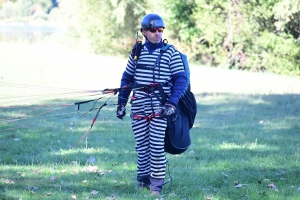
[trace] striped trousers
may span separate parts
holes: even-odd
[[[137,167],[137,173],[138,177],[145,177],[150,176],[156,179],[161,179],[165,178],[166,165],[167,161],[165,156],[164,147],[164,140],[167,123],[167,119],[159,116],[152,115],[162,107],[159,102],[154,100],[150,95],[146,93],[146,94],[135,95],[132,100],[131,115],[138,117],[133,117],[132,126],[133,131],[136,142],[136,151],[138,156]]]

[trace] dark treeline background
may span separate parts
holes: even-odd
[[[165,0],[71,0],[7,0],[0,0],[1,15],[0,20],[6,22],[25,21],[29,24],[31,20],[39,20],[45,23],[57,23],[66,25],[70,31],[68,38],[60,41],[75,44],[85,44],[91,51],[101,54],[114,54],[122,55],[127,57],[135,41],[135,34],[139,30],[141,18],[148,13],[158,13],[164,18],[166,26],[164,37],[181,51],[187,54],[190,60],[200,65],[204,64],[216,67],[256,71],[267,71],[287,75],[300,76],[300,0],[294,0]],[[138,39],[143,39],[140,33]]]

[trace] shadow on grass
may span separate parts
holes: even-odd
[[[264,199],[271,198],[273,194],[268,189],[263,181],[268,179],[285,190],[275,197],[293,198],[298,194],[290,187],[296,184],[300,174],[298,161],[299,161],[300,140],[299,136],[300,128],[299,118],[300,110],[300,95],[252,95],[215,93],[211,94],[196,94],[198,105],[198,112],[194,127],[191,131],[192,145],[184,154],[177,156],[168,155],[170,171],[174,179],[174,187],[170,192],[180,193],[180,198],[192,196],[196,199],[212,193],[226,199],[240,199],[247,192],[241,188],[238,192],[234,186],[235,181],[247,184],[258,191],[250,191],[247,195],[253,199],[258,198]],[[90,191],[96,188],[107,196],[114,194],[120,196],[129,196],[136,192],[134,188],[136,155],[134,151],[135,144],[128,115],[125,120],[121,121],[115,117],[115,107],[104,107],[101,112],[87,140],[82,140],[75,148],[71,148],[89,128],[96,111],[92,112],[81,117],[75,114],[77,107],[71,106],[54,113],[54,117],[34,118],[0,125],[1,129],[20,127],[24,128],[1,132],[0,150],[2,168],[12,165],[12,169],[1,170],[1,180],[9,179],[17,180],[19,170],[16,166],[25,166],[25,173],[32,166],[36,168],[44,167],[54,169],[53,175],[60,176],[56,181],[41,183],[43,190],[50,186],[50,192],[73,193],[88,196]],[[65,167],[69,169],[79,167],[83,168],[88,166],[88,160],[91,156],[96,159],[95,166],[103,169],[95,173],[79,172],[78,178],[74,178],[72,173],[61,174],[59,170]],[[36,108],[36,105],[19,108],[1,108],[0,116],[1,120],[10,116],[21,115]],[[29,191],[25,188],[35,182],[26,182],[27,176],[22,184],[10,185],[2,182],[2,191],[15,190]],[[90,185],[82,185],[81,181],[84,177],[91,180]],[[91,108],[91,104],[81,107],[82,112]],[[45,175],[41,175],[40,179],[52,177],[50,172]],[[108,169],[115,173],[107,173]],[[63,103],[56,100],[56,104]],[[111,177],[106,180],[102,177]],[[47,108],[42,108],[43,113]],[[58,165],[63,159],[64,162]]]
[[[300,95],[241,95],[219,94],[212,95],[204,94],[197,97],[200,101],[199,110],[196,122],[196,128],[200,128],[200,133],[211,132],[223,138],[228,142],[242,143],[246,140],[254,142],[257,138],[257,142],[266,141],[270,146],[279,147],[285,144],[291,144],[295,142],[295,137],[300,131],[299,117],[300,111]],[[201,99],[204,99],[204,104],[201,104]]]

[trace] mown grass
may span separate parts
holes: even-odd
[[[88,138],[75,145],[80,138],[89,128],[96,111],[96,109],[83,116],[79,115],[92,108],[93,103],[82,105],[78,115],[76,106],[61,107],[62,104],[69,104],[77,101],[95,98],[84,94],[56,95],[58,88],[87,89],[102,89],[118,86],[120,77],[126,63],[124,59],[82,54],[65,49],[35,46],[17,46],[4,44],[5,48],[1,48],[0,77],[0,95],[1,99],[0,116],[0,199],[93,199],[154,199],[148,191],[136,190],[136,154],[134,150],[135,144],[128,116],[122,121],[115,117],[115,106],[111,105],[103,108]],[[164,199],[210,199],[217,200],[258,199],[295,200],[300,198],[300,170],[299,166],[300,152],[300,125],[299,121],[300,105],[300,79],[270,74],[260,74],[192,66],[192,89],[196,96],[198,104],[198,112],[194,127],[191,131],[192,144],[186,152],[177,156],[167,154],[168,162],[167,179],[171,176],[174,180],[163,188]],[[11,122],[12,118],[28,117],[54,108],[62,108],[57,111],[43,114],[33,118]],[[15,84],[26,84],[26,87],[17,88]],[[105,98],[100,100],[96,107],[105,102]],[[57,90],[50,90],[42,86],[53,87]],[[39,86],[41,88],[32,88],[27,85]],[[116,98],[112,98],[111,104],[116,103]],[[10,119],[8,123],[3,123],[3,119]],[[7,82],[14,83],[8,87]],[[96,160],[91,163],[91,157]]]

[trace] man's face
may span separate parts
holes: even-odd
[[[158,44],[161,40],[162,38],[163,28],[151,28],[153,29],[149,29],[143,30],[143,33],[151,43],[156,44]]]

